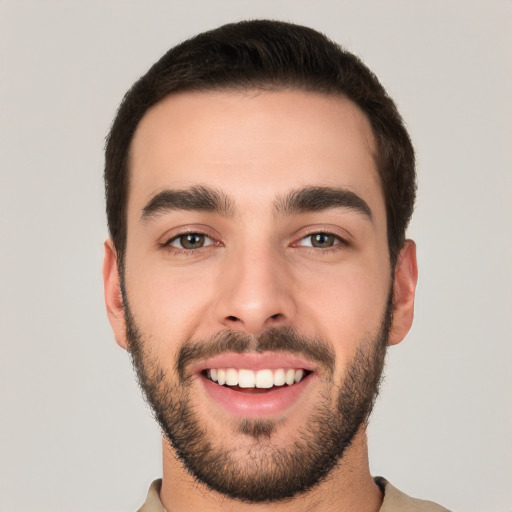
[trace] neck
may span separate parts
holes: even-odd
[[[332,470],[327,478],[307,492],[283,502],[257,504],[245,503],[230,498],[211,490],[188,473],[167,440],[163,439],[163,477],[160,498],[167,512],[186,512],[200,510],[207,512],[259,512],[263,511],[292,512],[346,512],[356,510],[360,512],[378,512],[382,502],[382,493],[371,476],[369,469],[366,433],[362,428],[354,439],[353,443],[344,455],[343,460]]]

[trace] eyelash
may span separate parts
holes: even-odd
[[[160,244],[162,248],[176,255],[192,256],[201,250],[211,246],[218,246],[222,244],[216,240],[205,232],[194,230],[179,233],[166,241]],[[340,250],[350,245],[347,240],[332,232],[319,230],[321,231],[313,231],[300,238],[299,241],[295,242],[291,247],[301,247],[307,250],[313,251],[317,254],[329,254]],[[172,246],[172,243],[188,235],[194,235],[204,237],[211,242],[194,249],[189,249],[181,247]],[[334,237],[334,245],[325,248],[312,246],[312,240],[310,245],[300,245],[303,241],[319,235],[323,235],[327,237]]]
[[[311,245],[301,246],[308,250],[314,251],[316,253],[327,254],[335,252],[340,250],[349,246],[349,244],[347,240],[334,233],[327,231],[313,231],[300,238],[300,240],[293,245],[301,247],[300,243],[307,239],[311,239],[315,236],[322,235],[334,238],[334,242],[332,246],[324,248],[318,247]]]
[[[192,230],[179,233],[166,241],[160,244],[161,247],[174,254],[179,255],[192,256],[198,251],[207,247],[214,245],[219,245],[219,242],[216,242],[211,236],[204,232],[195,230]],[[188,249],[181,247],[176,247],[172,245],[172,243],[188,235],[194,235],[204,237],[211,242],[196,249]]]

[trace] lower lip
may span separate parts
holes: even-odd
[[[230,414],[236,417],[248,417],[252,418],[274,416],[281,414],[298,402],[301,396],[314,378],[311,374],[298,383],[292,385],[276,386],[267,391],[262,392],[251,389],[238,391],[226,386],[220,385],[208,379],[201,375],[200,378],[205,389],[212,399]]]

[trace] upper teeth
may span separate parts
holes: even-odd
[[[246,369],[222,368],[218,369],[208,369],[208,375],[211,380],[221,385],[236,386],[243,388],[262,388],[267,389],[276,386],[283,386],[285,383],[289,385],[300,382],[304,376],[304,370],[300,369],[265,369],[254,371]]]

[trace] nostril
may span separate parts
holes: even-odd
[[[233,316],[229,316],[226,318],[230,321],[234,321],[232,322],[239,321],[239,319],[237,317]]]
[[[281,314],[279,313],[277,314],[275,314],[270,317],[270,319],[275,320],[279,319],[281,316]]]

